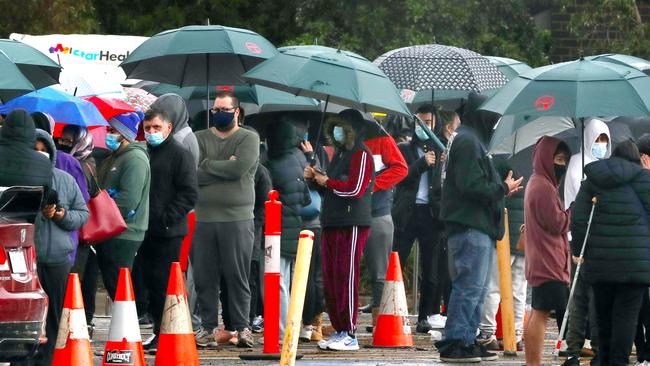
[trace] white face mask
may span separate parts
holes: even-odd
[[[42,154],[48,158],[49,161],[50,158],[50,154],[48,152],[42,151],[37,151],[37,152]]]

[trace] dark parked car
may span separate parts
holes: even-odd
[[[34,220],[40,208],[43,192],[41,187],[14,187],[8,188],[0,187],[0,362],[6,362],[23,360],[33,356],[39,344],[45,343],[45,323],[47,312],[48,299],[39,282],[36,267],[36,253],[34,245]]]

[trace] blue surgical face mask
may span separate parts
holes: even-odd
[[[144,133],[146,141],[152,146],[157,146],[161,144],[165,139],[165,138],[162,132],[157,132],[150,134],[146,132]]]
[[[344,141],[345,137],[343,127],[339,126],[335,126],[333,130],[333,137],[335,141],[341,143]]]
[[[112,151],[113,151],[117,150],[120,146],[121,145],[121,141],[119,141],[120,135],[114,134],[107,134],[105,138],[105,142],[108,149]]]
[[[418,125],[416,125],[415,130],[415,134],[418,139],[422,141],[425,141],[429,139],[429,137],[423,129]]]
[[[593,156],[597,159],[604,159],[606,155],[607,151],[607,147],[608,143],[604,142],[596,142],[592,144],[592,148],[591,151]]]
[[[234,125],[233,120],[234,122],[234,118],[235,112],[228,112],[220,111],[218,112],[210,112],[210,125],[215,127],[220,131],[225,132],[230,130]]]

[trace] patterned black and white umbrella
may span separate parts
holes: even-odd
[[[486,58],[475,52],[465,49],[449,46],[435,44],[406,47],[390,51],[377,58],[374,62],[391,80],[398,89],[408,89],[416,92],[426,90],[454,90],[482,92],[499,88],[507,83],[505,76]]]

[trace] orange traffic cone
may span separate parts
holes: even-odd
[[[184,280],[179,262],[173,262],[171,267],[166,299],[162,319],[159,337],[158,349],[155,360],[155,366],[174,366],[178,365],[189,366],[199,366],[198,353],[192,328]]]
[[[122,268],[121,267],[113,307],[112,318],[109,331],[108,340],[105,347],[103,361],[103,365],[112,365],[117,364],[139,366],[146,366],[143,350],[134,295],[129,268]]]
[[[52,365],[81,366],[93,366],[93,360],[86,319],[78,274],[70,273],[68,279],[66,292],[53,358]]]
[[[378,347],[412,347],[414,346],[408,314],[406,296],[398,252],[391,252],[390,259],[386,276],[380,309],[373,337],[373,346]]]

